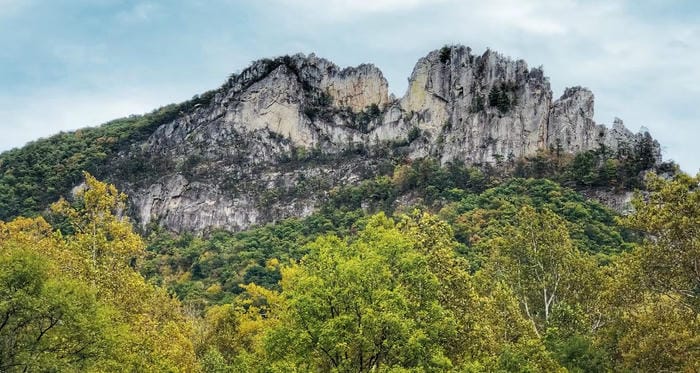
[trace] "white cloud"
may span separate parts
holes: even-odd
[[[543,1],[499,0],[492,1],[426,0],[312,0],[300,2],[289,0],[262,0],[246,10],[236,1],[222,0],[218,2],[202,2],[194,13],[186,18],[190,28],[173,27],[174,32],[203,32],[196,35],[181,35],[199,41],[196,48],[161,44],[159,39],[150,41],[160,48],[182,48],[183,57],[195,56],[191,65],[182,62],[178,84],[164,85],[161,80],[130,74],[127,84],[139,84],[148,95],[135,101],[122,94],[82,94],[63,89],[67,102],[49,105],[48,114],[40,115],[42,105],[32,103],[53,98],[47,94],[33,94],[32,98],[19,100],[6,93],[14,108],[5,123],[45,123],[55,116],[61,122],[41,133],[48,134],[61,128],[95,124],[119,115],[150,110],[174,89],[182,97],[189,97],[199,90],[203,75],[217,83],[203,89],[215,88],[229,73],[242,69],[250,60],[283,53],[315,52],[340,64],[374,63],[384,70],[393,92],[402,94],[415,60],[429,51],[451,43],[468,44],[477,54],[488,46],[514,58],[523,58],[532,66],[543,65],[557,96],[566,86],[581,85],[589,87],[596,95],[596,121],[608,123],[617,115],[633,130],[645,125],[668,149],[666,156],[680,162],[686,170],[693,171],[700,168],[695,142],[700,136],[697,120],[700,116],[700,25],[689,17],[684,19],[671,15],[644,14],[641,4],[632,1],[576,0]],[[52,51],[67,65],[88,67],[100,63],[100,57],[110,45],[69,43]],[[163,10],[152,1],[138,4],[118,15],[116,21],[146,23]],[[134,69],[158,74],[158,67],[146,55],[138,66],[122,68],[121,75]],[[677,6],[680,2],[644,3],[658,11]],[[61,104],[72,105],[69,118],[63,118]],[[0,4],[20,4],[15,0],[0,0]],[[116,73],[111,79],[118,81],[125,78]],[[229,10],[216,8],[223,3],[228,4]],[[223,15],[217,24],[212,14]],[[145,78],[151,83],[140,83],[139,78]]]
[[[139,2],[129,9],[118,13],[116,17],[120,21],[124,23],[135,23],[149,21],[152,17],[158,11],[158,7],[156,4],[149,2]]]
[[[62,131],[67,131],[100,124],[105,122],[132,114],[148,112],[164,104],[163,100],[153,93],[133,92],[121,92],[114,94],[109,94],[89,92],[67,92],[52,90],[47,90],[28,97],[16,98],[12,101],[5,97],[0,96],[0,115],[5,123],[12,124],[3,128],[3,135],[0,139],[0,152],[42,137],[47,137]]]
[[[33,1],[31,0],[0,0],[0,19],[2,18],[14,16],[18,14],[25,9],[32,5]]]
[[[315,23],[324,23],[355,20],[358,18],[369,15],[391,15],[390,13],[411,11],[420,8],[441,6],[454,0],[355,0],[351,1],[345,0],[309,0],[305,1],[283,0],[270,0],[262,3],[270,3],[279,10],[283,9],[284,13],[293,10],[293,14],[297,16],[313,18]],[[270,11],[275,11],[272,7]]]

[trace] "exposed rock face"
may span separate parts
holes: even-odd
[[[312,55],[308,59],[308,65],[316,68],[308,68],[303,70],[302,79],[315,82],[320,90],[329,94],[332,99],[332,106],[339,108],[349,107],[353,112],[359,112],[373,104],[381,106],[385,105],[389,102],[388,91],[388,84],[381,71],[373,65],[364,64],[354,68],[350,67],[339,71],[335,65]]]
[[[216,228],[237,230],[291,216],[305,216],[313,211],[318,197],[304,189],[310,185],[324,190],[371,175],[384,163],[382,148],[400,146],[408,157],[434,156],[444,162],[459,160],[472,164],[491,164],[536,153],[539,149],[556,148],[571,153],[598,148],[602,144],[611,149],[633,145],[645,139],[645,134],[632,134],[617,120],[611,129],[593,122],[594,99],[592,92],[580,87],[568,88],[559,100],[553,100],[549,82],[540,68],[530,69],[523,60],[513,61],[491,51],[475,56],[468,47],[457,46],[434,51],[419,60],[410,76],[408,90],[401,99],[390,99],[387,82],[380,70],[370,65],[341,69],[321,57],[300,55],[256,62],[222,86],[209,102],[157,129],[148,140],[125,157],[137,157],[158,165],[159,172],[120,186],[130,193],[134,212],[143,226],[155,221],[174,231],[203,231]],[[655,156],[660,160],[658,144],[654,142]]]
[[[596,124],[593,119],[594,111],[594,97],[592,92],[587,89],[579,87],[567,88],[561,98],[554,102],[551,107],[548,129],[548,146],[557,147],[566,152],[573,153],[599,148],[602,144],[613,153],[624,147],[633,147],[648,138],[648,133],[639,133],[635,134],[625,128],[621,119],[615,118],[612,128]],[[651,139],[653,147],[653,155],[657,162],[661,161],[660,145]]]
[[[302,217],[310,215],[316,207],[317,196],[311,191],[319,187],[356,182],[352,175],[357,175],[360,164],[349,163],[337,169],[327,167],[311,168],[302,168],[287,171],[276,168],[254,173],[238,182],[237,188],[232,188],[225,178],[214,179],[205,173],[189,177],[195,179],[205,176],[203,181],[190,181],[181,174],[173,174],[154,181],[145,189],[136,189],[130,195],[137,219],[145,226],[155,220],[160,224],[176,232],[199,232],[215,228],[223,228],[234,231],[243,230],[255,225],[277,220],[281,217],[297,216]],[[225,174],[236,172],[236,167],[229,166],[213,172]]]
[[[594,98],[593,93],[584,88],[578,87],[567,88],[561,98],[554,102],[550,109],[550,122],[552,125],[548,127],[548,144],[556,146],[560,146],[563,151],[570,152],[578,152],[596,147],[601,130],[605,133],[604,126],[600,129],[596,128],[596,125],[592,118],[594,114]]]
[[[426,131],[442,161],[461,159],[469,163],[494,163],[501,157],[515,158],[532,153],[546,145],[549,109],[551,102],[551,93],[548,82],[539,69],[529,70],[524,61],[512,61],[489,50],[481,56],[473,56],[469,48],[455,47],[448,50],[434,51],[419,61],[410,79],[408,91],[400,103],[404,111],[417,113],[417,120],[413,124]]]
[[[604,205],[609,207],[618,212],[624,215],[628,215],[634,211],[631,202],[635,193],[629,191],[625,192],[619,192],[602,189],[593,189],[589,190],[585,190],[581,192],[586,198],[592,199],[600,202]]]

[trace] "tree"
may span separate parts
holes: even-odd
[[[498,239],[498,247],[491,264],[498,275],[503,276],[513,288],[525,314],[531,322],[538,336],[543,334],[557,305],[565,301],[577,282],[575,271],[585,264],[585,259],[574,247],[563,219],[549,210],[544,209],[540,212],[529,206],[523,206],[518,213],[514,225],[507,228],[503,238]]]
[[[100,182],[85,173],[85,186],[72,203],[62,200],[54,205],[52,220],[62,228],[55,230],[42,218],[20,218],[8,223],[0,223],[0,257],[6,269],[0,282],[0,293],[6,296],[0,305],[0,315],[3,310],[8,321],[17,323],[2,341],[14,361],[21,361],[28,370],[37,363],[33,356],[49,359],[55,355],[56,368],[47,369],[91,371],[195,371],[196,363],[190,333],[190,324],[182,312],[179,303],[164,291],[149,284],[135,270],[135,259],[143,254],[143,243],[127,219],[120,214],[125,197],[113,186]],[[14,257],[17,252],[27,256]]]
[[[113,322],[121,324],[126,328],[116,348],[122,364],[128,363],[134,370],[151,370],[157,367],[170,367],[177,370],[192,371],[195,367],[195,359],[191,338],[190,326],[182,311],[178,302],[161,289],[148,284],[134,268],[134,263],[143,256],[145,246],[141,238],[134,232],[131,224],[124,214],[126,196],[118,191],[114,185],[101,182],[85,172],[85,183],[71,204],[63,199],[51,206],[52,212],[67,225],[72,233],[65,236],[63,249],[80,259],[79,263],[64,268],[68,273],[95,287],[98,299],[118,311],[113,315]]]
[[[505,283],[496,280],[484,271],[479,271],[473,276],[469,274],[470,263],[455,254],[457,246],[450,226],[433,215],[416,211],[411,214],[400,216],[398,227],[403,235],[414,242],[414,248],[426,257],[429,267],[439,281],[438,295],[439,303],[454,315],[457,333],[455,337],[443,343],[447,355],[458,369],[462,371],[480,370],[493,371],[527,371],[536,372],[543,371],[552,372],[560,369],[537,337],[528,323],[520,314],[517,301],[512,291]]]
[[[634,213],[621,220],[625,225],[641,233],[644,239],[634,250],[615,259],[611,274],[612,280],[606,288],[603,299],[609,306],[607,321],[599,336],[600,343],[607,348],[616,359],[617,369],[645,372],[672,371],[698,371],[700,367],[700,323],[698,293],[700,286],[700,229],[700,193],[698,189],[700,178],[681,174],[668,181],[650,173],[647,179],[648,194],[638,193],[633,200]]]
[[[656,163],[656,161],[654,141],[649,132],[644,132],[642,137],[636,146],[635,157],[635,161],[637,168],[637,172],[651,169]]]
[[[679,307],[675,300],[667,296],[647,294],[641,302],[629,305],[619,315],[612,325],[611,332],[614,342],[610,349],[619,355],[618,370],[625,370],[643,372],[682,371],[693,372],[700,370],[700,319],[686,308]]]
[[[508,88],[506,87],[493,86],[490,91],[488,96],[489,106],[498,108],[501,113],[507,113],[511,106],[511,101],[508,95]]]
[[[665,180],[651,173],[647,179],[648,196],[644,196],[638,193],[633,201],[635,212],[623,221],[627,226],[644,234],[645,240],[636,252],[636,259],[639,264],[639,279],[650,291],[668,296],[682,306],[690,309],[696,314],[700,313],[700,175],[693,177],[681,174],[670,180]]]
[[[110,344],[107,317],[109,309],[97,302],[94,292],[73,280],[66,279],[49,266],[47,262],[37,255],[22,249],[4,247],[0,252],[0,371],[7,372],[46,371],[70,371],[74,372],[92,370],[99,361],[109,356]]]
[[[381,214],[372,219],[355,242],[346,242],[332,236],[321,238],[310,246],[310,254],[298,265],[283,270],[282,294],[286,300],[289,313],[284,316],[280,326],[269,334],[272,360],[292,359],[296,366],[313,369],[367,372],[385,367],[405,367],[446,368],[451,365],[439,342],[454,334],[453,315],[438,304],[437,296],[438,280],[430,271],[423,256],[411,251],[412,243],[400,235],[390,220]]]
[[[208,371],[255,371],[260,369],[263,362],[268,363],[265,350],[265,334],[279,325],[278,311],[284,307],[284,302],[277,291],[266,289],[255,284],[249,284],[243,286],[246,291],[232,303],[209,308],[204,317],[196,345],[198,354],[203,362],[203,370]]]
[[[395,220],[380,214],[371,217],[362,230],[344,240],[332,235],[322,236],[307,247],[309,253],[298,263],[283,268],[280,293],[250,284],[233,305],[214,308],[211,314],[211,340],[218,350],[205,353],[213,367],[221,355],[233,370],[257,371],[358,371],[421,370],[425,371],[466,370],[493,370],[558,371],[559,367],[547,352],[519,311],[514,297],[507,287],[483,281],[483,291],[478,291],[464,261],[455,256],[456,243],[448,225],[431,215],[417,212],[400,216]]]

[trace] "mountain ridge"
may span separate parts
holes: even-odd
[[[115,147],[112,153],[106,152],[100,173],[131,195],[131,213],[144,229],[154,222],[174,231],[203,231],[221,228],[235,231],[292,216],[306,216],[315,210],[324,194],[334,188],[383,174],[398,163],[429,157],[444,165],[454,161],[480,167],[513,167],[517,160],[546,151],[572,155],[599,149],[622,158],[644,147],[646,169],[661,163],[660,146],[648,133],[633,134],[617,119],[610,128],[593,121],[594,94],[582,87],[567,88],[557,101],[541,68],[529,68],[524,60],[513,60],[490,50],[475,56],[467,46],[445,46],[419,59],[410,75],[407,91],[400,99],[391,96],[381,70],[370,64],[343,68],[317,55],[296,55],[255,61],[240,73],[232,75],[220,88],[203,94],[184,104],[166,110],[164,117],[145,126],[144,134]]]

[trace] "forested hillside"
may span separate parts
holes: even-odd
[[[0,154],[0,219],[41,214],[57,198],[70,196],[85,170],[131,195],[126,209],[140,232],[156,225],[178,233],[206,234],[216,230],[240,231],[292,217],[307,217],[332,197],[328,191],[354,186],[382,177],[401,178],[392,188],[399,205],[413,197],[404,194],[415,185],[427,204],[448,200],[450,188],[468,187],[455,171],[480,172],[486,188],[512,176],[547,178],[620,208],[630,190],[643,187],[643,175],[650,170],[672,175],[675,166],[662,162],[659,143],[647,132],[632,133],[617,118],[611,128],[593,121],[594,94],[583,87],[570,87],[556,100],[544,71],[490,50],[476,55],[469,47],[454,45],[430,52],[417,62],[409,80],[410,88],[402,98],[389,97],[387,82],[378,68],[368,64],[342,68],[325,59],[301,54],[259,60],[226,80],[220,87],[180,104],[163,107],[148,114],[120,119],[99,126],[60,134]]]
[[[694,371],[700,368],[700,309],[697,301],[700,211],[699,179],[680,174],[670,181],[651,175],[646,179],[649,192],[634,199],[635,212],[625,218],[549,180],[513,179],[490,187],[476,182],[482,177],[455,179],[458,185],[437,193],[446,197],[439,203],[425,203],[428,188],[410,188],[424,203],[392,209],[380,203],[389,192],[367,192],[383,184],[389,191],[397,180],[379,180],[334,192],[335,198],[309,218],[287,220],[241,233],[216,232],[205,238],[154,230],[144,239],[134,232],[128,218],[122,215],[126,195],[86,174],[86,184],[72,201],[56,201],[43,217],[14,219],[0,224],[0,339],[0,370],[5,371],[202,371],[206,372],[273,371],[586,371]]]
[[[110,163],[119,158],[124,156],[131,146],[148,138],[157,127],[171,121],[210,99],[214,92],[209,92],[180,104],[172,104],[143,115],[135,115],[106,123],[98,127],[85,128],[76,131],[63,133],[34,141],[24,146],[0,154],[0,219],[8,219],[19,215],[28,216],[36,215],[62,196],[68,196],[73,188],[83,180],[82,172],[86,171],[103,178],[113,174]],[[124,172],[135,172],[135,170],[127,170]]]
[[[593,121],[593,93],[583,87],[571,87],[557,100],[543,71],[489,50],[477,56],[466,46],[446,46],[417,60],[404,97],[391,96],[381,70],[369,64],[343,68],[313,54],[257,60],[217,88],[182,104],[43,139],[0,154],[0,372],[696,372],[700,367],[700,179],[685,174],[672,162],[662,162],[660,146],[648,132],[632,133],[617,118],[611,128]]]

